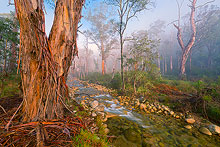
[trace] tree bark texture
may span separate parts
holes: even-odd
[[[192,33],[190,38],[186,46],[185,46],[183,41],[182,38],[182,31],[179,25],[178,26],[174,24],[174,25],[176,28],[178,32],[177,33],[177,39],[180,46],[182,50],[181,60],[180,67],[180,71],[179,76],[181,79],[184,78],[186,73],[185,72],[185,67],[187,59],[188,59],[189,53],[195,41],[196,34],[196,30],[195,19],[194,20],[195,14],[196,4],[197,0],[193,0],[192,2],[191,0],[191,4],[190,9],[191,7],[190,21]]]
[[[20,25],[20,47],[22,63],[21,73],[23,93],[23,121],[34,121],[58,118],[62,117],[63,109],[63,101],[65,97],[68,97],[68,90],[66,84],[67,74],[74,54],[77,54],[76,38],[77,34],[78,23],[81,17],[81,10],[84,0],[57,0],[56,3],[55,13],[53,25],[48,39],[45,32],[45,21],[43,7],[43,0],[15,0],[15,6],[17,15]]]

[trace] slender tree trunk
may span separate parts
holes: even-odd
[[[124,65],[123,60],[123,37],[121,33],[120,35],[120,40],[121,54],[121,72],[122,86],[122,91],[126,90],[125,89],[125,85],[124,76],[124,67],[123,63]]]
[[[162,73],[164,76],[165,72],[165,60],[163,56],[162,59],[163,57],[162,64],[163,62],[162,66],[163,64],[162,69]]]
[[[102,39],[101,42],[101,49],[102,63],[102,75],[106,74],[105,73],[105,59],[104,46]]]
[[[158,50],[157,55],[158,55],[157,59],[157,63],[159,70],[161,68],[160,65],[160,54]]]
[[[212,50],[210,46],[208,48],[208,68],[211,69],[212,63]]]
[[[8,46],[8,42],[7,39],[5,45],[4,58],[3,71],[4,75],[7,75],[7,68],[6,70],[7,62],[7,54],[6,54]]]
[[[191,76],[192,61],[192,50],[190,50],[189,59],[189,72]]]
[[[89,57],[88,44],[88,37],[86,37],[86,68],[85,66],[86,70],[85,68],[86,74],[87,76],[88,74],[88,65]]]
[[[170,57],[170,70],[172,73],[173,68],[173,64],[172,55]]]
[[[102,56],[102,75],[106,74],[105,73],[105,61]]]
[[[165,73],[167,73],[167,67],[166,56],[164,60],[165,68]]]
[[[185,71],[185,67],[187,59],[188,59],[189,53],[195,41],[196,33],[196,27],[194,17],[195,17],[195,13],[196,5],[195,7],[197,0],[193,0],[192,2],[191,0],[191,4],[190,9],[191,7],[190,21],[192,33],[190,39],[187,44],[186,47],[184,44],[182,38],[182,31],[180,27],[174,24],[174,25],[178,31],[177,34],[177,39],[180,46],[182,50],[182,53],[180,65],[180,71],[179,75],[180,79],[184,79],[186,75]]]
[[[66,84],[67,74],[72,60],[73,54],[77,54],[76,38],[77,34],[78,22],[81,17],[81,10],[83,1],[77,0],[57,0],[56,4],[54,21],[48,40],[45,30],[45,22],[43,8],[43,1],[37,0],[15,0],[15,6],[20,26],[21,53],[22,63],[21,73],[23,92],[23,121],[33,121],[49,119],[60,118],[63,116],[63,111],[62,107],[64,98],[68,96],[68,90]],[[73,53],[73,48],[75,49]]]

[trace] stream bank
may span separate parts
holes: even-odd
[[[217,135],[210,136],[202,134],[198,130],[199,126],[196,124],[191,124],[192,128],[188,129],[184,127],[188,124],[182,120],[184,119],[177,119],[168,115],[164,115],[156,113],[139,113],[135,112],[135,108],[128,108],[124,105],[120,105],[120,98],[113,97],[108,93],[106,89],[99,85],[95,85],[83,84],[78,80],[74,80],[68,83],[72,92],[71,97],[84,107],[91,107],[91,117],[97,117],[97,115],[103,115],[103,120],[107,127],[106,132],[110,136],[117,136],[113,140],[113,145],[117,147],[122,147],[161,146],[202,146],[209,146],[211,147],[220,146],[220,137]]]

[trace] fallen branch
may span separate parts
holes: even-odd
[[[0,105],[0,107],[7,116],[7,113],[4,108]]]
[[[19,106],[16,111],[13,115],[10,120],[5,127],[5,128],[8,132],[9,127],[11,123],[11,122],[21,107],[23,103],[24,99]]]

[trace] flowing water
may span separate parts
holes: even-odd
[[[68,83],[70,87],[78,87],[78,91],[74,94],[79,96],[75,98],[78,103],[84,100],[91,101],[97,100],[97,101],[105,106],[104,111],[111,114],[115,115],[115,117],[109,118],[107,122],[108,127],[110,130],[109,135],[117,136],[113,143],[116,147],[137,147],[158,146],[165,147],[169,146],[190,147],[220,147],[220,137],[215,135],[211,136],[208,136],[200,133],[196,127],[196,126],[189,130],[188,130],[182,126],[186,125],[183,120],[178,120],[167,116],[152,114],[140,114],[133,111],[127,109],[119,104],[112,96],[108,94],[91,87],[87,87],[80,83],[80,82],[76,80]],[[91,96],[95,94],[97,96]]]

